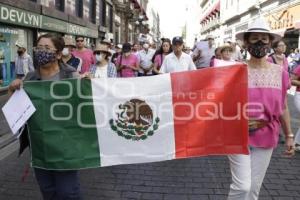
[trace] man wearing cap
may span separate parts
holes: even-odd
[[[64,63],[69,65],[76,69],[77,72],[80,72],[81,70],[82,64],[82,60],[79,58],[72,55],[73,50],[76,48],[75,41],[70,37],[66,37],[64,38],[65,46],[62,52],[62,60]]]
[[[195,70],[196,68],[194,63],[193,62],[191,57],[187,54],[183,52],[183,39],[180,37],[178,36],[173,38],[172,43],[173,52],[166,56],[164,60],[160,69],[160,73],[168,73],[175,72],[186,71]]]
[[[139,50],[138,56],[140,63],[140,69],[138,73],[138,76],[147,76],[152,75],[152,71],[153,67],[152,59],[156,51],[151,48],[150,47],[149,41],[145,41],[145,43],[143,44],[143,48],[140,52]]]
[[[211,58],[214,56],[215,48],[213,47],[214,41],[214,37],[211,35],[207,35],[205,41],[201,41],[196,44],[196,47],[194,51],[192,56],[194,61],[197,68],[198,69],[199,69],[211,66],[210,65]]]
[[[15,68],[16,78],[17,78],[21,79],[25,77],[28,72],[33,71],[34,71],[33,61],[30,55],[28,54],[27,54],[25,46],[22,44],[16,44],[17,48],[18,47],[17,51],[17,55],[15,59]]]

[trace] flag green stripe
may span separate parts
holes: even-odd
[[[61,81],[42,81],[26,82],[24,88],[32,101],[37,110],[28,122],[32,157],[32,165],[35,167],[50,169],[78,169],[96,167],[100,167],[100,157],[97,130],[95,126],[91,127],[81,127],[79,122],[85,124],[96,125],[93,104],[93,98],[87,98],[92,96],[91,80],[78,80],[72,79]]]

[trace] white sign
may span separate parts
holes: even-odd
[[[16,90],[7,102],[3,107],[2,110],[7,121],[14,135],[17,135],[18,131],[26,122],[32,115],[36,110],[36,109],[32,103],[28,96],[23,89],[19,89],[21,90]]]

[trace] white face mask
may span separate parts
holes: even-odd
[[[101,54],[96,54],[96,61],[99,62],[103,61],[104,60],[104,56]]]
[[[63,57],[64,56],[68,56],[69,54],[69,48],[64,48],[62,52]]]

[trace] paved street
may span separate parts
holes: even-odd
[[[228,162],[226,157],[215,156],[213,157],[208,157],[178,160],[164,162],[145,164],[118,166],[86,170],[81,171],[80,176],[84,199],[106,200],[133,199],[158,200],[188,200],[226,199],[230,182],[230,174]],[[283,147],[281,144],[275,151],[263,185],[260,197],[261,200],[265,199],[284,200],[300,199],[300,153],[296,154],[295,158],[289,159],[282,157]],[[31,169],[28,176],[24,182],[21,181],[23,173],[29,163],[29,152],[18,159],[16,151],[0,161],[0,199],[15,200],[21,200],[26,199],[30,200],[41,199],[41,195]],[[290,98],[289,104],[292,115],[292,120],[293,130],[296,131],[297,127],[297,122],[296,118],[298,114],[295,109]]]

